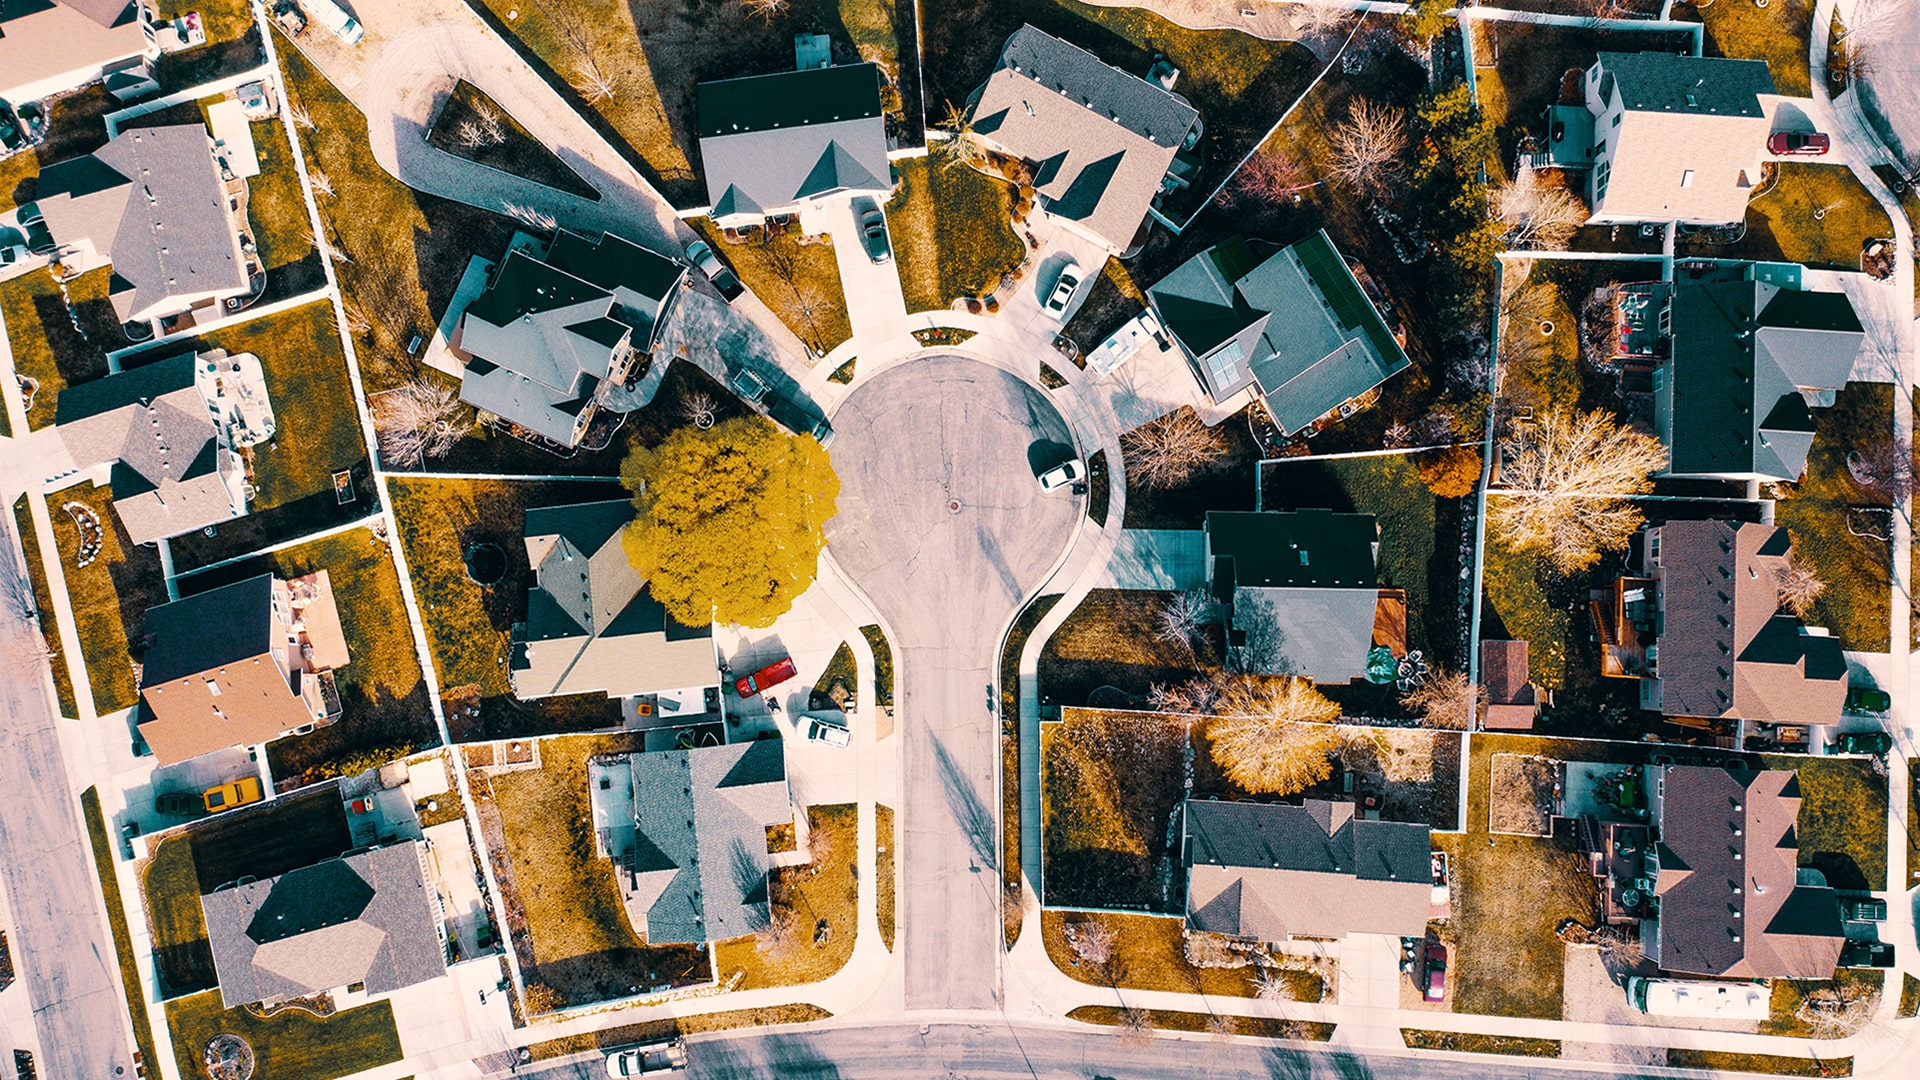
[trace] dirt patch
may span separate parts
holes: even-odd
[[[1492,780],[1489,829],[1496,833],[1546,837],[1551,834],[1551,820],[1556,796],[1563,788],[1564,764],[1549,758],[1528,755],[1494,754],[1492,760]]]

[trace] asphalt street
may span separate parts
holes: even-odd
[[[904,743],[901,909],[908,1009],[988,1008],[993,1005],[1002,932],[999,914],[999,793],[994,784],[1000,732],[991,694],[998,634],[1064,551],[1085,508],[1082,497],[1040,492],[1035,474],[1074,454],[1066,425],[1040,392],[996,368],[965,358],[944,355],[895,367],[855,390],[832,418],[837,434],[830,453],[842,484],[837,515],[827,525],[829,550],[844,572],[867,593],[896,637]]]
[[[40,1077],[110,1077],[134,1075],[124,1034],[125,1008],[113,982],[120,977],[115,953],[101,924],[101,898],[89,873],[91,849],[81,827],[55,727],[59,720],[42,674],[44,643],[28,611],[31,590],[20,570],[10,521],[0,521],[0,790],[8,794],[0,818],[0,869],[12,902],[14,921],[8,937],[17,972],[26,978],[42,1051],[37,1063]]]

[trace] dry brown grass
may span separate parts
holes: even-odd
[[[1049,957],[1060,970],[1081,983],[1120,988],[1243,997],[1258,997],[1256,978],[1261,970],[1251,964],[1241,967],[1198,967],[1187,959],[1183,936],[1184,920],[1180,917],[1111,912],[1087,913],[1045,910],[1042,919],[1043,938]],[[1112,952],[1104,971],[1080,961],[1066,936],[1067,923],[1084,921],[1102,922],[1113,930]],[[1326,985],[1320,975],[1308,970],[1268,969],[1288,983],[1293,1001],[1320,1002]],[[1298,962],[1282,956],[1282,962]]]
[[[1331,1039],[1335,1025],[1330,1023],[1255,1017],[1218,1015],[1166,1010],[1144,1010],[1144,1018],[1128,1017],[1127,1010],[1111,1006],[1090,1005],[1075,1008],[1067,1016],[1072,1020],[1105,1026],[1127,1027],[1145,1022],[1146,1031],[1161,1030],[1192,1032],[1208,1032],[1260,1038],[1318,1042],[1325,1042]]]
[[[877,920],[883,942],[888,950],[892,951],[895,939],[897,874],[895,852],[896,838],[894,809],[883,805],[876,805],[877,854],[876,858]]]
[[[626,1025],[531,1044],[528,1049],[532,1062],[669,1038],[679,1035],[753,1027],[769,1027],[831,1019],[832,1013],[820,1007],[805,1003],[698,1014],[673,1019]]]
[[[1159,619],[1167,601],[1177,594],[1139,590],[1093,589],[1046,643],[1039,659],[1037,673],[1043,701],[1072,705],[1087,703],[1094,691],[1110,685],[1140,705],[1153,683],[1176,683],[1220,662],[1213,639],[1191,643],[1163,638]]]
[[[1165,904],[1169,818],[1182,797],[1182,762],[1187,742],[1186,720],[1149,714],[1115,714],[1075,711],[1062,721],[1043,726],[1041,760],[1043,775],[1042,820],[1047,902],[1069,906],[1108,906],[1116,904]]]
[[[777,943],[764,935],[747,936],[713,943],[717,977],[724,982],[741,972],[740,990],[816,982],[841,969],[853,951],[857,928],[857,808],[854,804],[808,807],[810,863],[775,869],[770,876],[769,893],[775,921],[789,920],[793,940]],[[817,923],[823,920],[828,924],[824,941],[817,938]]]
[[[1550,834],[1553,790],[1559,780],[1558,763],[1544,757],[1510,754],[1495,754],[1491,762],[1492,777],[1490,830],[1497,833],[1543,836]]]

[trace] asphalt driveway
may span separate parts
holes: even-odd
[[[1040,492],[1034,475],[1074,453],[1066,425],[1041,392],[997,368],[959,356],[938,356],[893,368],[856,389],[832,418],[837,435],[830,453],[842,484],[837,516],[826,526],[830,551],[844,572],[867,593],[896,636],[905,760],[901,904],[908,1009],[988,1008],[993,1002],[1000,948],[999,793],[994,784],[1000,732],[989,694],[999,633],[1025,598],[1039,586],[1070,540],[1085,507],[1081,497]]]

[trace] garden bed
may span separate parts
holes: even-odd
[[[133,707],[140,700],[132,652],[143,652],[145,611],[168,601],[164,572],[155,547],[133,544],[112,507],[113,490],[88,484],[66,489],[48,497],[49,510],[96,711],[102,715]],[[99,551],[85,567],[79,565],[81,548],[87,539],[65,507],[70,501],[88,508],[99,522]]]
[[[479,88],[461,78],[457,82],[428,131],[428,144],[445,152],[578,197],[598,201],[601,194]]]
[[[1666,1063],[1669,1068],[1708,1070],[1715,1072],[1814,1077],[1845,1077],[1853,1074],[1853,1057],[1823,1058],[1803,1058],[1761,1054],[1671,1048],[1666,1051]]]
[[[1492,756],[1490,832],[1532,836],[1550,836],[1556,789],[1561,786],[1562,764],[1549,758],[1501,753]]]
[[[1022,727],[1019,709],[1019,671],[1021,654],[1033,630],[1059,600],[1059,593],[1035,597],[1015,618],[1003,643],[999,671],[1001,738],[1002,823],[1003,931],[1009,949],[1018,938],[1023,917],[1019,894],[1022,880],[1022,809],[1020,793],[1023,776],[1020,757]]]
[[[145,1005],[145,987],[138,968],[122,895],[115,869],[115,853],[108,835],[97,788],[88,787],[80,798],[98,878],[113,941],[125,999],[130,1005],[130,1018],[135,1039],[135,1048],[143,1060],[154,1060],[155,1052],[151,1024]]]
[[[1560,1040],[1484,1034],[1401,1028],[1401,1035],[1407,1048],[1483,1054],[1555,1058],[1561,1057],[1562,1045]]]

